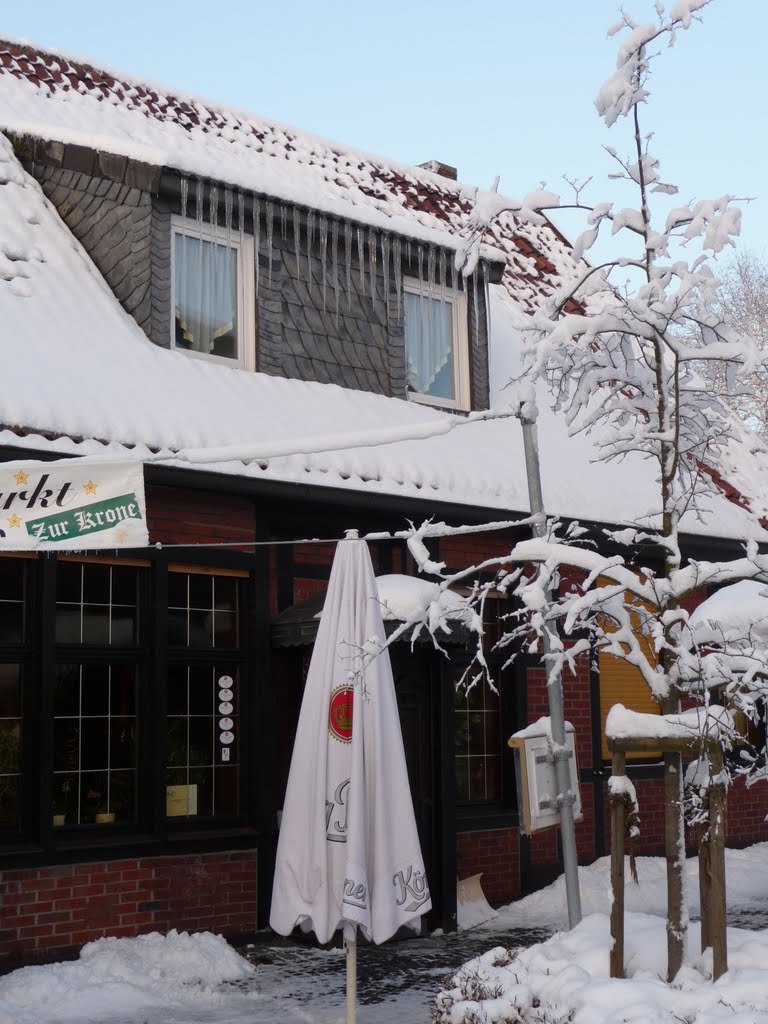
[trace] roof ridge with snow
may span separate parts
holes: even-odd
[[[455,248],[473,203],[476,189],[421,168],[392,161],[241,111],[221,107],[187,94],[146,83],[121,72],[100,70],[95,64],[20,40],[0,41],[0,128],[12,135],[85,146],[227,185],[367,224],[430,243]],[[540,227],[519,224],[506,212],[486,231],[485,244],[506,257],[503,282],[512,297],[527,311],[542,294],[551,294],[559,277],[574,273],[570,244],[551,223]]]

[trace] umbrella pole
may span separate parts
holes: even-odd
[[[356,1017],[357,963],[357,945],[356,936],[352,939],[345,939],[346,953],[346,1024],[355,1024]]]

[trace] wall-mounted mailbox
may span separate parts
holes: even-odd
[[[544,717],[509,738],[508,744],[514,751],[519,810],[521,817],[521,831],[527,835],[559,825],[560,817],[557,801],[558,793],[549,718]],[[566,741],[570,779],[570,789],[574,796],[573,815],[575,821],[583,818],[577,770],[573,726],[566,722]]]

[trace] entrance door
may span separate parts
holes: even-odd
[[[433,900],[433,910],[427,927],[434,927],[433,920],[439,920],[441,914],[435,899],[442,889],[438,876],[440,858],[436,846],[437,826],[435,800],[434,719],[433,704],[434,688],[437,684],[434,652],[430,650],[411,650],[408,644],[395,644],[390,648],[391,662],[397,698],[411,792],[421,847]]]

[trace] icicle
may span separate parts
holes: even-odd
[[[334,218],[331,223],[331,258],[333,279],[334,299],[334,321],[336,326],[338,326],[339,309],[339,278],[338,255],[338,230],[339,226],[338,221]]]
[[[358,226],[356,231],[357,237],[357,256],[358,254],[360,289],[361,295],[365,294],[365,274],[364,267],[365,263],[364,244],[364,236],[362,227]]]
[[[189,275],[185,222],[187,215],[189,180],[185,177],[181,177],[181,212],[182,220],[180,228],[180,247],[174,255],[178,258],[179,272],[176,279],[181,281],[180,295],[176,303],[177,308],[187,311],[187,295],[189,284]],[[176,236],[172,235],[172,243],[175,248],[178,243]],[[172,310],[173,322],[175,334],[175,319],[176,311]]]
[[[446,253],[444,249],[441,249],[439,255],[439,272],[441,308],[443,308],[446,300],[446,289],[447,267]]]
[[[436,330],[435,317],[436,312],[435,307],[435,284],[436,254],[434,246],[430,245],[428,249],[427,260],[428,309],[428,336],[432,345],[434,344]],[[442,316],[442,309],[439,315]]]
[[[267,201],[266,206],[266,238],[268,261],[268,286],[271,291],[272,285],[273,236],[274,205],[271,201]]]
[[[423,251],[421,244],[417,244],[416,254],[418,266],[419,296],[423,295],[423,269],[422,265]]]
[[[232,246],[232,208],[233,198],[231,188],[224,188],[224,224],[226,227],[226,247],[228,251]]]
[[[218,221],[219,191],[217,186],[210,186],[209,197],[209,212],[213,238],[216,240],[218,227]],[[218,259],[213,259],[213,271],[212,294],[214,305],[218,305],[219,291],[219,266]],[[200,248],[202,261],[202,251],[203,247],[201,243]],[[203,287],[202,277],[200,277],[201,285]]]
[[[406,243],[406,258],[407,270],[408,274],[412,273],[411,267],[412,257],[412,253],[411,240],[407,238]]]
[[[218,187],[211,185],[209,193],[209,216],[214,235],[218,227]]]
[[[370,291],[372,303],[375,305],[377,296],[376,279],[377,255],[376,235],[373,228],[369,228],[369,258],[370,264],[369,268],[370,274]]]
[[[258,293],[260,277],[260,233],[261,229],[260,202],[254,193],[252,199],[253,207],[252,205],[253,226],[255,253],[256,277],[256,288]]]
[[[319,237],[321,253],[321,283],[322,305],[323,312],[326,312],[326,295],[327,273],[327,239],[328,227],[327,218],[323,213],[319,217]]]
[[[296,263],[296,269],[297,281],[301,280],[300,262],[301,248],[300,215],[298,207],[294,205],[293,210],[293,234]]]
[[[474,272],[472,273],[473,303],[472,319],[473,327],[473,334],[472,343],[476,343],[478,335],[478,298],[479,294],[478,285],[478,273],[479,267],[476,265]]]
[[[199,237],[202,233],[203,217],[204,188],[202,180],[198,179],[196,183],[196,218],[198,233]]]
[[[197,241],[196,247],[197,251],[195,282],[197,287],[201,286],[203,277],[202,272],[203,247],[202,242],[204,210],[204,185],[202,180],[198,179],[196,186],[196,207]]]
[[[239,261],[243,261],[245,243],[244,193],[240,188],[237,193],[237,211],[239,240]],[[246,274],[243,270],[237,274],[239,286],[239,309],[247,309],[247,293]],[[243,263],[241,262],[239,267],[243,268]],[[242,325],[238,323],[238,331]]]
[[[396,302],[396,316],[399,320],[402,315],[402,243],[400,237],[395,237],[393,245],[393,264],[395,284]]]
[[[344,220],[345,251],[346,271],[346,285],[347,307],[351,308],[352,301],[351,294],[351,278],[352,256],[352,225],[350,221]]]
[[[389,296],[389,278],[390,262],[391,238],[387,232],[381,234],[381,248],[384,294],[385,310],[388,310]]]
[[[452,291],[456,291],[458,287],[456,261],[456,252],[451,252],[449,261],[450,271],[450,284]]]
[[[483,260],[483,278],[484,300],[485,310],[484,308],[486,326],[489,322],[490,310],[490,266],[488,260]]]
[[[313,283],[312,264],[312,249],[314,236],[315,214],[314,210],[309,210],[307,216],[307,273],[308,289],[311,289]]]

